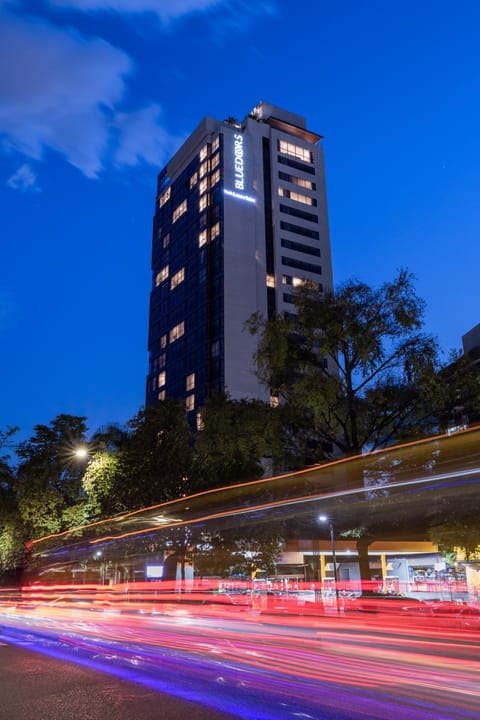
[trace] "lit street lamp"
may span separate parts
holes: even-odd
[[[323,523],[329,523],[331,546],[332,557],[334,578],[335,602],[336,609],[338,613],[338,581],[337,572],[336,555],[335,544],[334,527],[333,522],[329,520],[328,516],[322,514],[318,518],[319,521]]]

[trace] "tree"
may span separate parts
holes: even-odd
[[[195,448],[192,475],[192,485],[195,490],[209,489],[260,478],[265,470],[261,460],[279,452],[275,449],[275,430],[272,409],[265,403],[255,400],[232,400],[226,395],[221,394],[210,397],[202,410],[202,429],[195,438]]]
[[[189,493],[189,476],[192,452],[192,436],[182,403],[168,399],[155,406],[149,406],[139,411],[135,417],[127,423],[129,434],[128,438],[119,451],[119,470],[112,489],[117,499],[125,508],[132,509],[152,505],[181,497]]]
[[[305,409],[320,440],[333,449],[334,454],[357,454],[366,448],[371,449],[387,445],[400,436],[433,426],[428,399],[434,395],[437,387],[438,347],[434,338],[422,332],[424,303],[414,291],[412,274],[402,269],[393,281],[374,289],[356,279],[350,280],[338,287],[336,292],[323,293],[316,283],[306,283],[295,292],[296,318],[278,316],[269,321],[256,314],[246,323],[250,332],[260,336],[256,362],[259,379],[285,402]]]
[[[82,514],[71,509],[82,502],[84,496],[81,481],[83,469],[75,457],[75,448],[84,443],[87,430],[84,417],[60,414],[48,425],[36,425],[34,429],[35,433],[29,440],[19,444],[17,454],[21,461],[18,467],[15,488],[19,512],[29,537],[33,538],[46,534],[60,531],[79,523]]]

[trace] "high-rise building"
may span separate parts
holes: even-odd
[[[256,378],[253,359],[257,339],[244,330],[244,324],[254,311],[271,318],[277,313],[294,313],[292,289],[308,279],[326,290],[333,287],[323,157],[320,135],[307,129],[305,118],[262,102],[241,122],[231,118],[221,121],[206,116],[159,174],[153,229],[152,269],[153,277],[150,305],[149,334],[149,370],[147,382],[147,405],[168,397],[184,399],[187,411],[194,412],[202,405],[210,392],[227,391],[232,399],[249,398],[269,399],[269,392]]]

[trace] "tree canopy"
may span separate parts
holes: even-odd
[[[356,279],[345,282],[334,292],[323,292],[315,283],[306,283],[295,290],[296,317],[278,316],[268,321],[256,314],[246,324],[251,333],[260,335],[256,358],[259,379],[286,403],[305,409],[320,440],[332,448],[335,454],[349,455],[386,445],[400,435],[404,436],[420,423],[433,425],[428,400],[435,391],[439,360],[437,343],[431,335],[423,332],[424,304],[415,291],[411,274],[402,269],[393,280],[375,289]]]

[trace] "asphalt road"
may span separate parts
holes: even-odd
[[[152,690],[147,687],[113,677],[83,666],[58,660],[22,647],[16,647],[2,641],[0,635],[0,720],[158,720],[232,720],[233,716]]]

